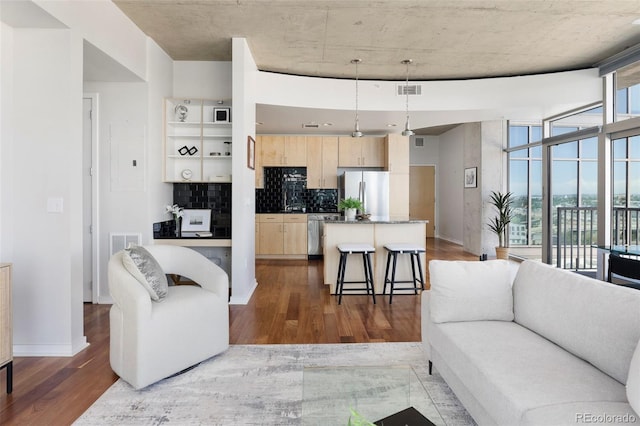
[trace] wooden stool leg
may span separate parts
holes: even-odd
[[[392,304],[392,301],[396,276],[397,256],[397,252],[393,252],[392,256],[393,258],[392,274],[391,278],[390,287],[390,291],[389,304]]]
[[[389,273],[391,261],[391,252],[387,252],[387,259],[385,271],[384,280],[383,295],[385,295],[386,294],[387,284],[389,281]]]
[[[340,306],[341,302],[343,293],[344,281],[346,265],[346,262],[348,254],[346,253],[341,253],[340,260],[341,267],[339,266],[340,275],[339,278],[340,287],[339,288],[339,298],[338,303]]]
[[[366,256],[366,261],[368,272],[369,277],[367,282],[370,283],[373,302],[375,304],[376,304],[375,293],[373,277],[370,255],[368,252],[364,255]]]
[[[410,257],[410,260],[412,273],[412,277],[414,290],[414,294],[418,295],[417,294],[417,288],[418,290],[417,283],[417,279],[416,270],[415,266],[414,259],[415,252],[411,252],[409,253]]]
[[[421,290],[424,290],[424,280],[422,267],[421,265],[420,252],[416,252],[416,255],[418,268],[420,279],[421,286]]]

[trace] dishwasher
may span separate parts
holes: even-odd
[[[316,214],[308,214],[307,218],[308,232],[308,259],[314,259],[321,258],[323,254],[323,235],[324,237],[323,229],[324,221],[338,218],[341,214],[337,213],[318,213]]]

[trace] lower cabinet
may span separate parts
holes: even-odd
[[[6,389],[7,393],[12,393],[13,367],[13,348],[12,337],[13,333],[12,322],[12,267],[10,263],[0,263],[0,368],[6,368],[7,372],[6,376],[7,378]]]
[[[300,258],[307,258],[307,214],[256,214],[256,257],[261,258],[274,258],[293,259]]]

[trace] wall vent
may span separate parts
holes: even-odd
[[[410,95],[421,95],[422,93],[422,85],[418,84],[409,85],[399,84],[395,87],[397,87],[397,95],[400,96]]]
[[[110,254],[112,255],[126,248],[131,244],[136,245],[141,245],[141,233],[110,233]]]
[[[315,123],[303,123],[302,126],[302,128],[319,128],[319,124]]]
[[[416,137],[415,140],[415,146],[418,147],[423,147],[424,145],[424,138],[420,137]]]

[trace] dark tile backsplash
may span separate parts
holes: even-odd
[[[281,167],[266,167],[264,171],[264,179],[265,185],[264,189],[256,189],[256,213],[271,213],[284,211],[287,205],[291,211],[300,211],[304,208],[308,213],[319,212],[330,212],[337,211],[337,189],[306,189],[306,168],[302,167],[293,168]]]
[[[212,209],[211,230],[214,238],[231,238],[231,204],[232,196],[231,183],[173,183],[173,203],[187,209]]]

